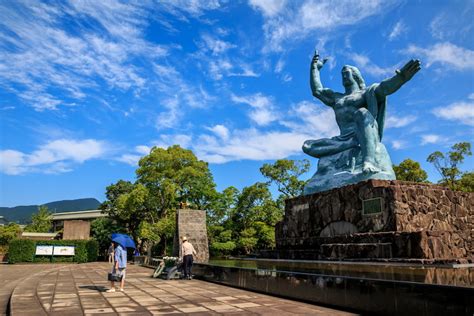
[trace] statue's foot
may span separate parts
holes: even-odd
[[[372,162],[366,161],[363,164],[363,172],[366,173],[376,173],[381,171],[381,169],[375,166]]]

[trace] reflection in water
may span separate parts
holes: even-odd
[[[357,263],[324,262],[318,261],[310,262],[306,261],[260,260],[210,260],[209,264],[217,266],[246,268],[249,269],[256,269],[255,275],[260,276],[273,276],[279,271],[296,272],[320,275],[315,278],[315,285],[323,287],[326,283],[328,278],[324,276],[334,276],[401,281],[406,281],[431,284],[461,286],[466,287],[474,287],[474,268],[453,268],[403,264]],[[337,284],[342,282],[342,278],[331,278]]]

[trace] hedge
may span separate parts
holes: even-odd
[[[96,261],[98,256],[98,244],[96,240],[38,240],[14,239],[9,244],[8,258],[10,263],[29,262],[75,262],[80,263]],[[37,245],[75,246],[75,256],[35,256],[36,248]]]

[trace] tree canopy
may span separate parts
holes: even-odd
[[[30,232],[38,232],[45,233],[49,232],[52,228],[52,218],[51,214],[46,206],[43,205],[38,207],[38,212],[32,215],[32,220],[31,224],[27,225],[24,230]]]
[[[463,176],[463,172],[460,170],[459,165],[463,163],[466,156],[472,156],[471,145],[469,142],[461,142],[454,144],[451,148],[451,150],[444,154],[439,151],[434,152],[428,156],[427,161],[433,164],[435,168],[441,176],[442,178],[439,183],[447,186],[453,190],[460,190],[458,180]]]
[[[393,168],[396,175],[396,179],[398,180],[416,182],[427,182],[428,176],[425,170],[422,169],[419,162],[417,162],[408,158],[403,161],[398,165],[394,165]]]

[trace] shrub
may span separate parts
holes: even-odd
[[[16,239],[12,239],[9,244],[9,250],[8,257],[10,263],[27,262],[33,262],[36,246],[35,241],[30,240]]]
[[[87,241],[86,246],[88,256],[87,260],[88,262],[92,262],[97,261],[98,256],[99,252],[99,243],[95,240],[92,239]]]
[[[98,246],[97,241],[93,240],[50,240],[38,241],[22,239],[15,239],[10,242],[9,247],[9,263],[28,262],[73,262],[82,263],[94,261],[97,259],[98,251]],[[36,249],[36,245],[70,246],[75,246],[75,256],[54,256],[52,259],[51,256],[35,256]]]

